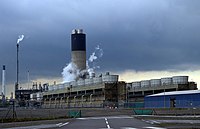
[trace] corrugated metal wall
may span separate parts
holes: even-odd
[[[146,96],[145,99],[145,108],[164,108],[164,107],[168,108],[172,107],[179,108],[187,108],[200,107],[200,94],[188,94],[184,95],[169,95],[163,96],[165,95],[161,96]]]

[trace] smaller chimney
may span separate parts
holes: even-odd
[[[2,93],[5,97],[5,65],[3,65],[2,78]]]

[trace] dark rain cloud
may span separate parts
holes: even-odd
[[[200,64],[199,58],[200,52],[199,50],[200,46],[200,17],[199,0],[158,0],[152,1],[146,0],[116,1],[96,0],[98,1],[88,0],[84,1],[76,0],[72,1],[60,0],[56,1],[52,0],[22,0],[18,1],[12,0],[1,0],[0,3],[0,55],[0,65],[6,64],[7,70],[8,81],[14,83],[16,76],[16,42],[19,34],[24,34],[25,38],[20,44],[20,80],[26,80],[27,71],[30,71],[32,78],[45,77],[57,77],[61,76],[62,69],[66,63],[70,62],[70,34],[72,29],[77,28],[83,28],[87,35],[87,56],[92,53],[96,45],[100,44],[104,51],[104,55],[98,63],[101,67],[100,71],[123,71],[127,69],[133,69],[137,71],[160,70],[167,70],[174,69],[178,70],[187,69],[193,69],[192,66]],[[179,67],[180,65],[185,67]]]

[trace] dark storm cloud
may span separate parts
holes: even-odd
[[[0,3],[0,55],[0,65],[7,64],[7,71],[8,81],[13,83],[15,80],[16,69],[15,65],[16,59],[16,42],[19,34],[25,34],[25,39],[20,44],[20,72],[21,80],[25,80],[28,69],[33,78],[42,77],[57,77],[61,76],[62,69],[70,60],[70,34],[72,29],[77,28],[83,28],[87,35],[87,44],[88,56],[94,49],[97,44],[100,44],[104,50],[104,55],[99,63],[102,71],[108,70],[115,71],[122,71],[127,69],[144,70],[158,70],[179,69],[179,66],[188,66],[184,69],[192,69],[191,66],[200,64],[199,58],[200,52],[198,49],[200,48],[200,10],[198,6],[200,2],[199,0],[157,0],[153,1],[145,0],[115,1],[104,1],[100,0],[96,1],[90,0],[83,1],[77,0],[72,1],[60,0],[56,1],[52,0],[22,0],[18,1],[12,0],[1,0]]]

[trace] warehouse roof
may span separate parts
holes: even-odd
[[[176,95],[189,94],[195,94],[200,93],[200,90],[188,90],[184,91],[178,91],[166,92],[159,93],[157,94],[149,95],[146,97],[157,96],[170,95]]]

